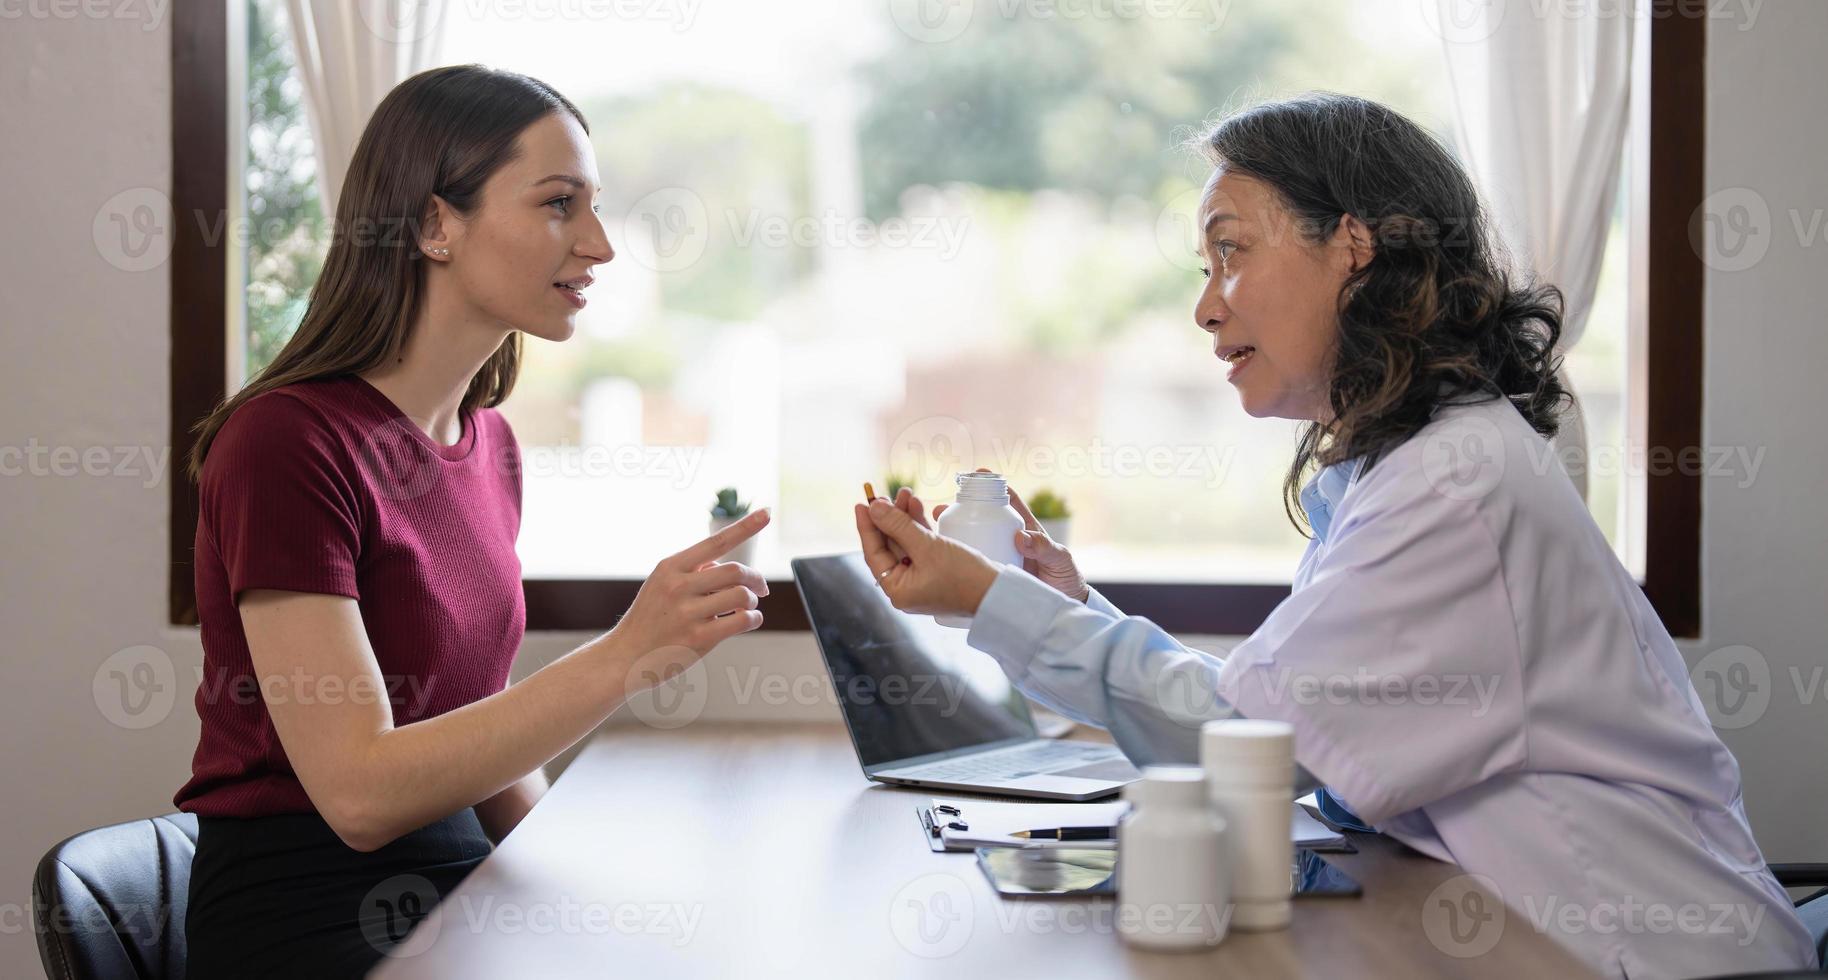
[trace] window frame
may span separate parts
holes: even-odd
[[[1650,19],[1633,89],[1646,125],[1633,133],[1633,209],[1645,268],[1631,282],[1631,341],[1643,348],[1642,375],[1632,375],[1633,418],[1647,447],[1699,447],[1702,424],[1703,263],[1692,232],[1704,190],[1706,18],[1671,15]],[[231,167],[230,43],[241,21],[228,0],[172,6],[172,215],[227,215],[235,176]],[[234,236],[205,237],[209,222],[178,220],[170,260],[170,440],[176,457],[185,461],[195,441],[190,428],[224,399],[228,388],[229,324],[236,322],[224,284],[234,263]],[[1701,475],[1687,466],[1645,474],[1643,590],[1672,636],[1694,638],[1700,631]],[[1179,634],[1248,635],[1290,591],[1289,585],[1095,582],[1117,606]],[[612,627],[632,602],[642,582],[636,579],[534,579],[523,580],[528,629],[598,631]],[[198,625],[192,556],[199,515],[199,492],[179,465],[170,484],[169,618],[172,625]],[[765,630],[809,629],[796,586],[789,580],[770,580],[771,595],[761,600]]]

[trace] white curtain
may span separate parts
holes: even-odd
[[[382,98],[404,78],[438,63],[446,0],[287,0],[293,44],[315,147],[318,186],[325,214],[333,214],[343,180],[363,129]]]
[[[1562,289],[1567,304],[1560,347],[1570,349],[1583,334],[1594,297],[1615,199],[1627,126],[1634,21],[1625,8],[1610,11],[1589,5],[1494,3],[1483,0],[1437,0],[1448,71],[1455,99],[1459,147],[1516,268]],[[1558,448],[1575,447],[1582,456],[1573,478],[1584,499],[1587,491],[1585,421],[1577,406],[1557,440]],[[1562,382],[1573,390],[1564,371]]]

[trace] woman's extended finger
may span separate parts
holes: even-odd
[[[870,518],[868,510],[863,504],[853,505],[862,551],[866,565],[879,582],[881,576],[896,566],[900,559],[891,551],[887,539]]]

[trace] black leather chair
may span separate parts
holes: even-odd
[[[198,827],[195,815],[175,813],[96,829],[72,837],[53,847],[38,864],[33,883],[35,929],[43,966],[50,980],[184,980],[186,969],[185,914]]]

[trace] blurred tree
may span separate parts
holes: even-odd
[[[249,224],[246,301],[248,377],[267,365],[293,333],[302,318],[311,289],[321,269],[326,244],[322,239],[323,219],[315,178],[315,160],[281,0],[248,0],[248,105],[246,211]]]
[[[896,214],[900,194],[911,185],[962,182],[1006,190],[1058,189],[1091,193],[1108,200],[1125,194],[1154,199],[1166,178],[1186,174],[1187,160],[1173,145],[1176,130],[1196,124],[1243,92],[1287,50],[1301,25],[1296,18],[1229,5],[1182,3],[1176,16],[1070,16],[1031,4],[981,4],[967,31],[954,40],[930,44],[901,34],[880,56],[860,68],[868,95],[859,134],[867,209],[874,219]],[[1223,16],[1215,29],[1214,10]]]

